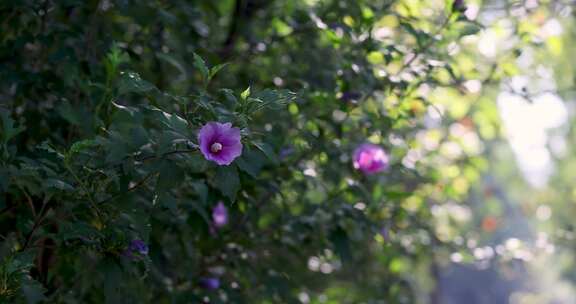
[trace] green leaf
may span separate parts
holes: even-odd
[[[74,187],[64,181],[53,178],[49,178],[44,181],[44,185],[48,188],[53,188],[66,191],[73,191],[74,189]]]
[[[160,194],[157,200],[160,206],[163,208],[169,209],[172,213],[172,214],[177,215],[177,210],[178,202],[176,198],[172,195],[168,193],[164,193]]]
[[[187,75],[186,69],[177,59],[172,56],[171,55],[160,52],[156,52],[156,54],[155,54],[158,58],[163,60],[177,69],[180,74],[177,78],[176,76],[175,82],[183,81],[187,79],[188,77],[188,73]]]
[[[252,144],[266,155],[272,162],[277,163],[278,161],[276,155],[273,150],[271,146],[265,143],[259,142],[253,142]]]
[[[241,170],[247,173],[253,177],[257,177],[259,174],[264,164],[265,160],[264,156],[260,152],[256,152],[252,150],[245,149],[242,154],[242,156],[237,159],[236,163]]]
[[[108,163],[116,163],[120,161],[129,155],[129,148],[123,139],[123,136],[117,132],[113,131],[109,131],[109,138],[104,138],[100,137],[96,140],[101,143],[104,148],[107,152],[105,161]]]
[[[89,224],[85,222],[80,221],[78,222],[66,222],[60,223],[60,230],[58,234],[58,238],[62,240],[80,239],[84,241],[91,239],[102,238],[103,236],[96,228]]]
[[[57,107],[57,111],[59,115],[71,124],[74,125],[78,126],[82,125],[83,119],[81,113],[76,109],[66,100],[65,100]]]
[[[156,191],[158,193],[162,193],[170,190],[177,187],[184,181],[185,177],[184,173],[174,162],[170,161],[164,161],[161,166],[159,170],[159,175],[157,180]]]
[[[211,225],[212,221],[208,213],[205,209],[199,202],[190,200],[185,200],[181,203],[185,206],[189,206],[197,213],[198,213],[207,225]]]
[[[131,118],[133,118],[139,115],[139,111],[140,112],[138,108],[126,106],[113,102],[112,101],[112,106],[117,109],[120,110],[119,113],[124,113]]]
[[[47,299],[44,294],[45,290],[43,286],[38,282],[32,279],[24,277],[21,288],[25,298],[28,304],[34,304],[39,303]]]
[[[74,143],[70,148],[66,156],[68,158],[69,158],[73,155],[81,152],[86,149],[94,147],[98,145],[96,141],[94,140],[82,140]]]
[[[30,270],[34,265],[34,260],[36,256],[37,252],[33,250],[28,250],[23,252],[19,252],[10,256],[3,261],[7,263],[6,268],[6,272],[10,274],[20,272],[26,272]]]
[[[209,75],[208,80],[210,80],[222,69],[227,66],[228,66],[228,63],[224,63],[215,66],[210,69],[210,71]]]
[[[122,216],[129,222],[132,229],[134,229],[143,240],[148,240],[151,229],[150,222],[150,215],[147,211],[144,206],[140,206],[137,208],[130,209],[128,213],[123,213]]]
[[[229,109],[234,110],[236,107],[238,103],[238,101],[232,90],[228,89],[221,89],[220,91],[222,94],[224,98],[223,102]]]
[[[188,155],[187,156],[184,163],[187,172],[195,173],[198,173],[205,172],[209,164],[207,160],[201,155],[199,153],[196,153]]]
[[[330,235],[330,239],[334,246],[335,251],[339,256],[344,264],[350,261],[352,257],[349,241],[347,234],[341,227],[336,228]]]
[[[208,188],[206,184],[204,182],[200,181],[198,182],[196,182],[192,183],[192,187],[194,188],[195,193],[203,204],[206,204],[208,196]]]
[[[130,71],[126,72],[120,72],[119,94],[121,95],[129,93],[145,93],[151,91],[155,89],[157,90],[155,86],[149,82],[141,78],[139,74],[135,72]]]
[[[288,24],[277,18],[274,18],[272,22],[272,28],[281,36],[286,36],[292,33],[293,31],[292,26],[291,28]]]
[[[129,137],[128,140],[129,140],[130,148],[134,150],[138,150],[143,146],[149,143],[150,139],[148,133],[145,128],[141,126],[137,126],[128,130]]]
[[[106,62],[108,66],[107,72],[109,77],[113,77],[116,76],[112,74],[120,64],[124,63],[129,61],[129,56],[117,45],[119,44],[114,43],[106,56]]]
[[[208,80],[210,76],[210,72],[204,60],[200,56],[195,53],[193,54],[194,58],[194,65],[200,72],[202,76],[203,81],[206,85]]]
[[[389,199],[395,200],[399,200],[407,198],[411,196],[413,194],[409,192],[395,191],[384,191],[383,194]]]
[[[178,114],[169,113],[155,107],[150,106],[146,108],[151,110],[156,114],[157,120],[165,126],[172,130],[173,130],[182,135],[187,135],[189,132],[188,122],[183,118],[177,115]]]
[[[140,108],[132,107],[119,104],[115,102],[110,102],[114,110],[112,116],[112,121],[114,128],[124,132],[136,126],[141,126],[144,121],[144,115]]]
[[[171,114],[163,111],[159,109],[154,109],[157,111],[162,114],[161,115],[159,119],[164,125],[173,130],[183,135],[189,134],[188,133],[189,129],[188,122],[184,119],[176,114]]]
[[[10,117],[10,113],[6,111],[0,110],[0,117],[2,121],[0,132],[0,139],[1,137],[3,143],[6,143],[11,139],[17,135],[25,130],[26,128],[22,126],[15,127],[15,121]]]
[[[213,180],[214,186],[223,193],[226,197],[230,198],[231,201],[235,201],[236,195],[240,187],[240,181],[236,167],[237,166],[232,165],[228,166],[220,166],[217,170],[215,176]]]
[[[482,30],[482,27],[477,24],[473,23],[466,23],[462,29],[460,31],[460,37],[471,35],[473,35],[477,33],[481,30]]]

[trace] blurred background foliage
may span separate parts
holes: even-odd
[[[574,12],[570,1],[306,0],[133,1],[129,0],[73,1],[5,0],[0,3],[0,292],[0,300],[11,303],[500,303],[500,298],[513,303],[573,303],[574,228],[572,223],[573,125],[572,121]],[[205,160],[195,148],[197,130],[208,121],[227,121],[242,129],[244,152],[231,166],[218,166]],[[352,151],[365,141],[380,145],[390,154],[390,169],[375,175],[364,175],[352,167]],[[229,224],[215,230],[210,212],[222,200],[229,211]],[[123,254],[135,238],[149,245],[149,252],[136,260]],[[219,286],[206,285],[206,279],[216,279]]]

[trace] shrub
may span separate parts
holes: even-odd
[[[457,8],[435,1],[419,3],[420,8],[428,6],[433,15],[425,16],[408,1],[271,1],[249,0],[225,1],[27,1],[0,3],[0,96],[1,108],[0,159],[0,225],[2,233],[0,276],[0,298],[10,302],[99,303],[292,303],[324,298],[335,303],[413,303],[434,267],[434,255],[451,245],[451,239],[438,230],[427,205],[461,197],[467,192],[461,178],[443,169],[458,165],[473,173],[483,166],[470,150],[468,155],[448,158],[431,152],[428,162],[420,161],[417,134],[463,119],[430,102],[428,92],[437,87],[457,85],[464,80],[463,72],[446,52],[447,45],[478,31],[479,26],[462,15],[461,1]]]

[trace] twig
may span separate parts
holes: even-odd
[[[15,10],[11,12],[2,22],[1,28],[7,28],[6,26],[9,21],[18,14],[19,14],[19,11],[17,10]]]
[[[91,192],[89,191],[87,187],[83,182],[75,173],[69,165],[69,164],[65,162],[65,164],[64,164],[66,168],[71,174],[74,178],[79,184],[88,197],[90,204],[90,205],[94,210],[96,212],[97,216],[101,221],[102,217],[100,210],[98,209],[97,204],[93,197]]]
[[[434,38],[436,36],[447,27],[454,14],[452,11],[440,26],[434,33],[430,35],[430,39],[427,43],[420,47],[419,48],[409,60],[405,62],[397,74],[400,74],[407,68],[417,59],[422,55],[422,52],[432,46],[433,43],[436,42]]]
[[[47,213],[47,207],[49,203],[50,198],[46,197],[44,200],[42,207],[39,213],[34,222],[33,226],[31,230],[26,237],[24,244],[21,250],[19,251],[23,251],[27,249],[33,236],[36,231],[40,226],[41,222],[44,220],[45,216]]]
[[[137,161],[143,161],[141,162],[147,161],[152,159],[163,158],[170,155],[177,154],[189,153],[197,151],[197,149],[185,149],[181,150],[176,150],[164,153],[159,156],[155,156],[155,155],[145,157],[138,159],[135,160]]]
[[[130,158],[134,158],[134,161],[139,162],[144,162],[153,159],[163,158],[170,155],[176,154],[180,154],[189,153],[197,151],[196,145],[194,145],[195,149],[188,149],[176,150],[167,152],[160,155],[152,155],[140,158],[135,158],[137,157],[131,156],[125,157],[122,161],[124,161]],[[98,167],[87,167],[91,170],[97,170],[110,168],[117,167],[122,165],[121,161],[121,163],[109,164],[104,166]]]
[[[8,212],[17,206],[16,204],[12,204],[14,205],[7,206],[4,208],[0,210],[0,216],[7,212]]]
[[[27,202],[31,210],[34,217],[36,217],[37,216],[35,208],[33,202],[31,198],[23,187],[19,187],[22,192],[23,193],[27,200]]]
[[[125,191],[121,193],[116,194],[96,204],[100,205],[104,204],[117,198],[120,196],[130,192],[136,189],[145,184],[146,181],[155,174],[156,174],[156,172],[152,172],[148,174],[142,179],[133,186],[129,188]]]

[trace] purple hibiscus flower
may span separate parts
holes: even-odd
[[[384,149],[379,146],[370,143],[366,143],[361,145],[354,151],[353,158],[353,164],[354,168],[359,170],[366,174],[372,174],[380,172],[387,169],[389,164],[389,158]]]
[[[212,212],[212,215],[213,223],[216,228],[220,228],[224,226],[228,223],[228,211],[225,205],[221,202],[219,202],[214,208]]]
[[[147,255],[149,251],[149,249],[145,242],[139,239],[135,239],[130,242],[127,248],[124,252],[124,256],[125,256],[132,259],[136,259],[143,256]]]
[[[199,146],[202,153],[206,159],[216,162],[219,165],[230,165],[234,159],[241,155],[243,147],[241,141],[240,129],[234,127],[229,123],[209,122],[201,128],[198,135]]]
[[[214,290],[219,288],[220,286],[220,281],[218,278],[212,277],[204,277],[206,278],[201,278],[199,281],[199,286],[205,289],[210,290]]]

